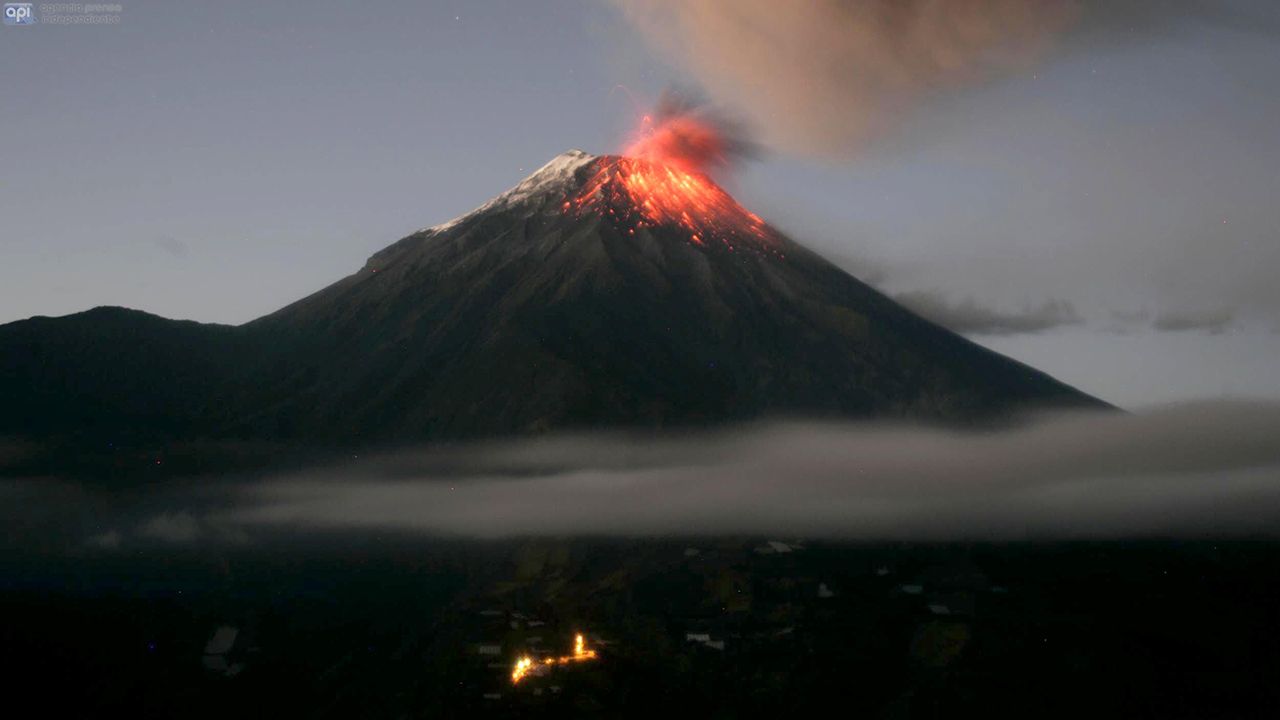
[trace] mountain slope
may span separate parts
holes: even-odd
[[[946,420],[987,417],[1034,406],[1103,406],[1098,401],[922,319],[765,225],[708,181],[634,160],[572,152],[561,155],[515,188],[460,219],[415,233],[372,256],[362,270],[302,300],[238,328],[154,325],[159,337],[144,356],[161,378],[152,407],[175,414],[174,428],[211,435],[372,442],[471,437],[597,426],[667,427],[789,415],[840,417],[886,416]],[[9,365],[24,352],[11,337],[62,331],[18,323],[0,328],[0,358]],[[79,346],[64,346],[68,376],[92,361]],[[65,380],[34,379],[42,398],[72,387]],[[5,372],[0,390],[9,393],[32,376]],[[6,410],[0,430],[15,431],[13,410]],[[89,319],[73,316],[43,323],[84,324]],[[62,396],[54,406],[68,413],[76,401]]]

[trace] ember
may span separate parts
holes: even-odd
[[[527,675],[532,665],[532,659],[526,656],[520,658],[517,662],[512,673],[512,679],[513,683],[517,683]]]

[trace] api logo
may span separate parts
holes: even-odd
[[[32,3],[6,3],[4,6],[4,25],[30,25],[35,24],[35,20],[32,9]]]

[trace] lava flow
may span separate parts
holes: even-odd
[[[641,229],[664,226],[682,229],[694,245],[718,244],[732,251],[741,246],[778,252],[769,242],[769,231],[763,220],[740,205],[710,178],[709,171],[728,166],[735,155],[741,155],[746,144],[727,133],[722,124],[680,105],[664,104],[656,118],[645,117],[636,140],[619,156],[600,158],[596,171],[579,193],[564,203],[565,212],[599,212],[633,235]]]
[[[512,684],[517,684],[525,677],[544,673],[554,666],[593,660],[597,658],[597,651],[586,649],[583,634],[576,634],[573,654],[556,657],[548,657],[537,663],[528,655],[523,656],[518,659],[512,671]]]

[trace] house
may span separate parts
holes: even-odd
[[[228,657],[235,646],[240,631],[236,626],[224,625],[217,628],[212,636],[206,644],[202,658],[202,665],[207,670],[220,673],[228,677],[233,677],[240,673],[244,667],[242,663],[228,661]]]
[[[917,583],[933,588],[950,591],[983,592],[989,587],[989,581],[986,575],[972,563],[964,560],[958,560],[942,565],[935,565],[924,569],[916,579]]]
[[[960,591],[947,593],[931,593],[927,601],[929,611],[936,615],[949,615],[971,617],[975,615],[975,599],[972,593]]]
[[[237,637],[239,633],[239,628],[232,626],[224,625],[217,628],[210,639],[206,644],[204,651],[204,655],[225,655],[230,652],[235,643]]]
[[[713,638],[710,633],[696,632],[688,632],[686,635],[686,642],[691,642],[714,650],[723,651],[725,648],[725,643],[723,639],[718,640]]]
[[[755,548],[755,552],[759,554],[784,554],[793,552],[794,548],[793,546],[783,542],[774,540],[768,540],[765,544]]]

